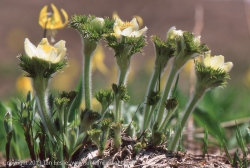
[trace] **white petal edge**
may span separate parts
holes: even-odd
[[[30,58],[31,58],[37,55],[36,50],[36,46],[31,43],[28,38],[25,38],[24,46],[25,52]]]

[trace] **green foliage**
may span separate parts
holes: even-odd
[[[22,54],[18,56],[18,58],[20,61],[19,65],[20,69],[24,71],[26,73],[25,76],[28,77],[34,78],[42,75],[42,77],[47,78],[51,78],[52,75],[57,72],[64,68],[64,67],[68,65],[68,63],[66,57],[64,60],[57,63],[52,63],[45,60],[37,57],[33,57],[31,58],[26,55]]]
[[[156,56],[155,64],[155,68],[159,68],[163,71],[166,66],[168,62],[174,55],[176,48],[176,44],[175,39],[169,39],[166,41],[162,40],[159,36],[153,35],[151,38],[151,39],[154,44]]]
[[[140,53],[142,52],[142,48],[147,44],[145,36],[135,37],[128,37],[122,36],[121,39],[116,38],[116,36],[112,34],[110,34],[106,36],[105,39],[107,41],[107,45],[115,51],[115,55],[116,57],[120,57],[122,56],[124,51],[126,51],[126,56],[129,61],[130,57],[136,53],[140,52]]]
[[[75,29],[81,34],[84,39],[88,39],[92,41],[98,42],[101,38],[102,39],[104,34],[108,34],[112,32],[113,32],[113,28],[114,20],[110,20],[108,17],[104,18],[104,25],[102,29],[93,29],[93,24],[91,24],[91,20],[92,21],[97,17],[93,15],[74,15],[69,22],[69,27],[71,27]]]
[[[112,84],[112,89],[116,98],[125,102],[128,102],[130,98],[128,95],[127,89],[126,87],[121,85],[117,86],[116,84]]]

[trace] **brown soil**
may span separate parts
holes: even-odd
[[[133,147],[135,141],[131,139],[131,140],[123,138],[123,144],[126,144],[126,146],[122,147],[120,151],[112,155],[112,151],[111,144],[109,145],[103,158],[98,158],[96,155],[98,150],[94,147],[89,146],[83,149],[82,153],[85,153],[80,157],[84,158],[78,162],[79,164],[73,165],[70,167],[88,167],[91,163],[95,167],[100,168],[98,167],[110,168],[108,167],[117,168],[132,168],[130,167],[137,168],[141,167],[146,168],[156,168],[160,167],[169,168],[215,168],[213,167],[220,168],[228,168],[232,167],[225,156],[208,154],[204,156],[202,155],[195,155],[188,152],[182,153],[184,152],[173,152],[167,151],[164,146],[153,148],[149,146],[145,149],[141,150],[138,154],[135,154]]]

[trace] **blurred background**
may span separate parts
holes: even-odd
[[[17,65],[18,63],[17,55],[24,52],[24,39],[29,38],[32,43],[37,45],[43,36],[43,30],[38,23],[38,19],[40,11],[43,6],[48,5],[51,11],[50,4],[54,3],[59,10],[62,8],[68,13],[69,18],[74,14],[91,14],[102,17],[111,17],[115,10],[122,20],[130,21],[134,15],[140,16],[143,20],[143,27],[147,25],[148,29],[147,36],[148,44],[144,49],[144,53],[135,55],[132,60],[132,65],[130,74],[129,87],[135,87],[137,92],[130,93],[132,98],[136,96],[137,101],[132,99],[132,103],[139,103],[143,99],[146,88],[151,75],[154,62],[154,51],[150,36],[155,34],[165,38],[167,32],[170,27],[174,26],[178,29],[194,32],[198,35],[201,35],[201,41],[209,46],[212,51],[212,55],[225,55],[225,61],[232,61],[234,65],[231,75],[230,85],[241,83],[245,86],[249,85],[246,78],[248,72],[250,60],[250,38],[249,34],[250,16],[250,1],[232,0],[161,0],[154,1],[150,0],[137,1],[131,0],[122,1],[114,0],[93,0],[89,1],[85,0],[75,0],[67,1],[57,0],[49,1],[51,0],[35,1],[31,0],[19,1],[9,0],[0,2],[0,70],[0,99],[7,100],[21,90],[25,89],[24,81],[19,78],[22,74]],[[81,74],[82,67],[81,40],[79,34],[73,29],[66,27],[62,29],[58,29],[55,39],[57,41],[65,39],[69,61],[69,66],[64,70],[65,72],[56,76],[52,83],[52,89],[55,88],[68,91],[74,89],[78,82]],[[116,81],[116,68],[114,62],[114,53],[103,46],[98,49],[100,56],[99,63],[94,65],[93,81],[94,85],[93,90],[96,91],[103,87],[110,88],[110,85]],[[189,83],[186,79],[190,73],[185,73],[186,68],[181,76],[181,80],[180,85],[184,90],[189,87]]]

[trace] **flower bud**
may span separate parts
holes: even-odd
[[[103,18],[97,17],[91,21],[90,24],[93,28],[94,30],[98,32],[104,28],[105,22]]]
[[[176,30],[176,28],[175,27],[171,27],[168,32],[167,35],[167,39],[173,39],[177,37],[175,36],[182,36],[183,35],[183,31],[181,30]]]
[[[4,127],[7,134],[11,133],[13,129],[12,120],[12,116],[11,112],[7,112],[5,115],[4,120]]]

